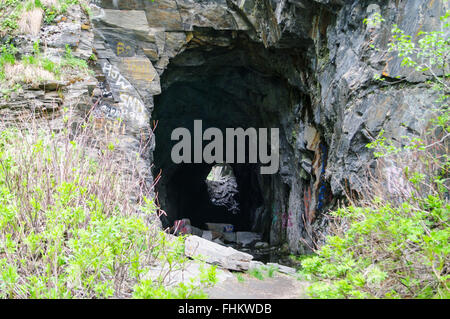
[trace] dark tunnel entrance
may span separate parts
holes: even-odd
[[[252,218],[256,210],[264,205],[259,172],[259,165],[247,163],[230,165],[236,180],[238,192],[235,197],[240,210],[234,213],[225,206],[215,205],[212,201],[208,189],[206,180],[211,170],[216,163],[188,163],[174,164],[171,158],[171,149],[178,141],[171,141],[171,132],[178,127],[188,128],[192,136],[194,120],[202,120],[203,130],[210,127],[219,128],[223,133],[228,128],[239,128],[258,127],[258,118],[248,114],[239,101],[221,88],[216,86],[217,80],[209,79],[195,81],[191,77],[189,81],[176,82],[166,89],[155,101],[156,108],[152,119],[159,121],[155,132],[156,140],[156,148],[154,153],[155,172],[162,168],[162,177],[157,186],[158,198],[162,207],[167,214],[167,218],[163,218],[163,227],[170,227],[174,221],[184,218],[189,218],[194,226],[205,229],[205,223],[228,223],[234,225],[235,231],[245,231],[256,230],[253,224]],[[213,77],[220,77],[220,73],[211,73]],[[262,228],[257,230],[262,233]],[[166,72],[170,74],[170,69]],[[207,144],[206,140],[203,145]]]
[[[167,213],[160,218],[164,228],[173,226],[175,221],[188,217],[194,227],[205,229],[205,223],[224,223],[234,225],[234,230],[260,233],[262,240],[273,243],[282,241],[281,237],[274,236],[272,214],[287,211],[289,188],[280,172],[270,175],[260,175],[261,163],[229,163],[235,177],[237,188],[236,200],[240,211],[233,211],[223,205],[217,205],[211,198],[206,180],[212,168],[221,162],[205,163],[185,163],[175,164],[171,157],[172,147],[179,142],[170,140],[173,129],[186,127],[194,138],[194,120],[202,120],[203,131],[211,127],[220,129],[225,134],[226,128],[269,128],[280,128],[279,135],[281,145],[286,145],[286,134],[281,123],[281,117],[289,111],[300,95],[283,78],[281,74],[273,71],[269,65],[271,57],[275,56],[261,46],[253,47],[246,42],[230,41],[229,45],[194,45],[172,59],[161,77],[162,94],[155,96],[152,120],[158,122],[155,132],[156,144],[153,154],[153,177],[161,171],[163,175],[156,186],[160,207]],[[280,157],[282,152],[292,152],[288,149],[280,149]],[[209,142],[203,140],[203,147]],[[277,220],[277,228],[282,223]]]

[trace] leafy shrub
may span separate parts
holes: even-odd
[[[113,147],[114,136],[110,137],[112,141],[102,144],[98,141],[90,123],[76,124],[68,113],[65,117],[66,127],[59,133],[53,132],[45,125],[36,120],[22,124],[23,128],[13,128],[2,125],[0,142],[0,298],[159,298],[163,297],[180,298],[206,297],[201,288],[215,284],[215,268],[205,268],[199,277],[190,282],[167,288],[164,278],[173,271],[185,267],[184,244],[183,238],[173,238],[161,231],[155,223],[157,219],[154,201],[143,196],[148,192],[136,168],[137,162],[125,162],[125,156]],[[147,274],[154,265],[163,265],[160,278],[151,278]],[[138,202],[130,201],[133,196],[137,196]],[[125,163],[130,171],[123,170]]]
[[[370,207],[356,207],[352,206],[335,211],[332,215],[345,220],[349,228],[347,232],[328,237],[327,242],[318,252],[317,256],[305,259],[302,263],[304,273],[308,279],[317,278],[320,283],[313,283],[309,288],[312,296],[321,298],[400,297],[430,298],[434,297],[449,298],[448,283],[449,278],[448,269],[450,248],[448,244],[450,229],[448,225],[450,204],[431,196],[420,200],[417,204],[423,208],[404,202],[400,207],[394,207],[388,203],[380,202],[378,206],[375,204]]]

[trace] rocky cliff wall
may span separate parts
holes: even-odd
[[[96,0],[91,3],[92,17],[84,29],[77,25],[77,41],[61,40],[71,44],[80,56],[92,49],[97,58],[95,79],[100,83],[94,89],[84,81],[80,82],[84,93],[91,87],[91,102],[100,101],[95,113],[102,128],[122,117],[119,147],[129,154],[139,151],[139,144],[148,138],[154,120],[158,120],[158,127],[151,141],[151,150],[143,155],[140,170],[147,178],[149,186],[161,168],[163,173],[157,189],[162,206],[170,215],[162,222],[168,224],[196,209],[189,189],[200,189],[210,167],[206,165],[181,170],[170,162],[170,144],[168,133],[174,125],[202,117],[211,126],[252,126],[280,128],[280,171],[273,176],[259,176],[253,166],[233,166],[246,214],[242,217],[253,231],[261,232],[273,244],[288,243],[291,252],[304,252],[317,241],[316,232],[326,230],[325,212],[345,196],[345,190],[359,191],[373,157],[365,145],[384,128],[387,136],[399,139],[402,135],[418,133],[423,127],[429,106],[433,98],[424,85],[425,77],[401,68],[399,59],[377,48],[386,48],[390,35],[389,28],[395,23],[408,34],[416,36],[418,32],[436,29],[439,25],[439,17],[449,8],[441,1],[409,0],[405,1],[275,0],[128,0]],[[378,11],[386,20],[384,27],[370,28],[363,24],[363,19]],[[375,74],[382,74],[386,81],[382,83],[373,79]],[[75,88],[67,87],[66,95],[76,94]]]

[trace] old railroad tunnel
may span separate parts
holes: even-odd
[[[314,166],[324,166],[326,161],[326,143],[321,143],[319,130],[309,128],[306,123],[300,125],[313,131],[314,143],[305,140],[300,147],[294,136],[300,122],[307,122],[311,114],[311,99],[304,83],[296,86],[289,83],[281,70],[292,68],[307,68],[305,61],[305,43],[289,41],[289,47],[277,49],[266,49],[263,45],[251,42],[245,34],[208,30],[207,35],[215,39],[226,38],[226,45],[193,45],[172,59],[161,77],[162,94],[155,96],[152,120],[159,122],[155,133],[156,145],[153,155],[154,164],[152,170],[154,177],[161,171],[163,175],[156,186],[159,203],[166,214],[161,217],[164,228],[172,227],[176,221],[188,218],[192,226],[202,229],[208,229],[207,223],[233,224],[233,232],[251,232],[260,235],[260,240],[275,245],[283,243],[290,232],[295,232],[297,237],[306,237],[307,227],[305,221],[311,222],[309,211],[305,212],[304,197],[311,197],[311,186],[318,185],[319,176],[314,176]],[[218,128],[225,134],[226,128],[279,128],[279,170],[274,174],[260,174],[261,163],[249,163],[248,139],[246,145],[246,163],[205,162],[176,164],[171,158],[172,147],[178,142],[170,140],[173,130],[180,127],[189,129],[192,140],[194,138],[194,120],[201,120],[203,131],[211,127]],[[203,147],[210,142],[203,140]]]

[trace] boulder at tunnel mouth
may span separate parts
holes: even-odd
[[[176,220],[189,217],[193,226],[205,229],[205,223],[232,223],[237,231],[250,231],[260,233],[263,240],[275,245],[285,242],[295,232],[297,251],[301,238],[305,237],[303,194],[310,179],[299,164],[293,145],[294,127],[302,116],[306,117],[311,103],[308,94],[303,89],[305,82],[293,87],[283,76],[282,68],[298,68],[304,66],[304,57],[301,49],[267,49],[262,45],[250,41],[246,35],[233,32],[222,32],[221,36],[228,36],[228,46],[214,44],[192,45],[172,59],[161,77],[162,94],[155,96],[152,118],[157,124],[155,135],[156,144],[153,155],[153,176],[163,173],[156,187],[159,204],[166,214],[161,217],[164,228],[171,227]],[[219,128],[225,136],[226,128],[279,128],[280,169],[273,175],[260,175],[261,163],[229,163],[236,178],[238,191],[237,198],[241,210],[234,214],[222,206],[214,205],[211,201],[205,180],[215,163],[175,164],[171,157],[172,148],[178,141],[171,141],[172,130],[180,127],[188,129],[194,137],[194,120],[201,120],[203,131],[209,127]],[[315,144],[320,143],[320,136],[317,130],[311,136]],[[314,150],[305,149],[306,156],[314,158]],[[317,166],[322,158],[318,157],[315,161]],[[209,142],[203,141],[203,147]]]

